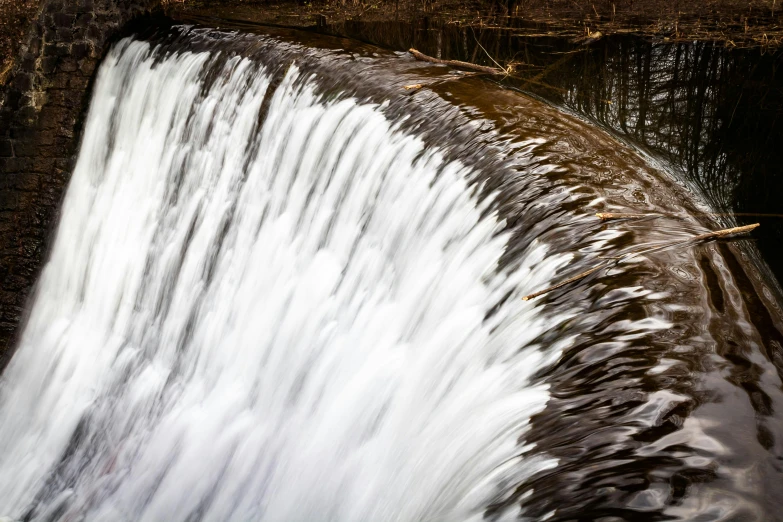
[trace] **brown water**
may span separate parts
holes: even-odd
[[[555,39],[527,39],[514,46],[508,33],[477,35],[491,56],[523,58],[522,74],[500,83],[531,92],[575,115],[476,77],[439,82],[455,72],[354,42],[255,28],[311,46],[348,49],[356,66],[334,71],[323,61],[319,70],[327,85],[341,85],[340,74],[351,74],[355,91],[392,99],[395,113],[410,115],[409,127],[423,133],[428,142],[488,171],[487,185],[502,192],[500,209],[514,235],[507,252],[508,267],[531,241],[545,241],[557,252],[574,253],[574,261],[559,274],[563,279],[593,267],[605,257],[654,245],[668,247],[592,275],[538,299],[553,316],[561,307],[581,310],[576,317],[538,339],[542,346],[572,339],[562,358],[539,378],[551,386],[552,397],[545,411],[536,417],[526,441],[559,460],[558,465],[499,495],[496,503],[486,508],[489,519],[513,503],[522,503],[534,519],[553,513],[551,520],[778,520],[783,496],[783,423],[782,408],[783,340],[779,290],[753,245],[747,238],[678,246],[692,236],[732,224],[762,221],[760,249],[779,271],[775,242],[781,229],[773,218],[709,216],[716,212],[774,213],[777,201],[771,195],[780,182],[772,176],[780,90],[773,73],[779,57],[727,52],[705,44],[653,45],[626,38],[609,39],[586,51]],[[336,30],[395,49],[415,47],[436,56],[487,63],[464,29],[358,24]],[[601,222],[593,214],[601,211],[661,214],[665,217],[636,221]],[[633,332],[637,320],[669,325],[660,330]],[[443,113],[443,100],[459,110],[459,118]],[[408,94],[400,87],[419,83],[428,87]],[[747,78],[741,86],[730,82],[737,75]]]
[[[347,35],[391,49],[404,50],[412,46],[429,55],[490,65],[516,66],[511,76],[498,80],[500,84],[526,92],[589,120],[663,162],[667,171],[707,202],[713,212],[728,214],[719,218],[725,226],[760,222],[762,226],[755,235],[759,249],[778,280],[783,280],[783,204],[779,195],[783,192],[783,176],[779,175],[783,154],[779,146],[783,141],[783,77],[780,72],[783,61],[783,52],[763,48],[735,49],[714,42],[670,42],[618,35],[603,39],[586,46],[553,36],[528,37],[530,29],[465,27],[425,20],[412,24],[391,22],[352,22],[314,30]]]
[[[496,497],[484,507],[483,516],[491,520],[512,516],[517,506],[532,520],[782,520],[783,493],[783,313],[780,293],[753,244],[747,238],[693,243],[689,239],[730,222],[711,216],[725,201],[715,194],[723,185],[679,172],[672,157],[659,158],[660,151],[706,146],[674,139],[673,123],[615,130],[615,122],[645,110],[606,91],[607,109],[594,115],[585,100],[592,98],[575,87],[557,87],[558,105],[583,112],[581,117],[482,77],[459,77],[447,68],[415,61],[411,56],[356,41],[201,16],[184,21],[221,27],[221,31],[162,27],[162,35],[146,29],[144,38],[165,43],[166,52],[205,50],[254,58],[282,75],[292,62],[312,75],[324,100],[351,98],[382,105],[385,117],[451,159],[472,167],[471,187],[481,201],[491,193],[499,194],[485,212],[496,211],[510,237],[497,271],[513,272],[529,260],[530,245],[547,245],[549,256],[573,256],[557,273],[555,283],[599,266],[603,268],[534,300],[535,309],[554,326],[518,349],[546,351],[556,346],[563,354],[539,372],[534,383],[548,386],[550,397],[543,410],[533,417],[529,430],[517,435],[525,469],[538,458],[555,458],[558,464],[532,473],[511,473],[496,485]],[[395,32],[366,27],[351,31],[389,43],[393,35],[430,53],[465,58],[444,43],[453,41],[440,34],[436,51],[426,48],[431,39],[409,41],[403,28]],[[70,450],[40,498],[79,476]],[[596,212],[650,213],[661,217],[601,222]],[[540,69],[534,81],[514,80],[510,86],[525,89],[552,79]],[[89,445],[89,426],[74,433],[72,446]],[[558,71],[585,54],[581,52],[561,56]],[[409,92],[403,86],[422,83],[427,87]],[[517,290],[528,294],[544,289],[532,287]],[[617,260],[618,256],[636,252],[641,254]],[[733,173],[727,162],[722,175]],[[257,41],[246,33],[263,35]],[[269,38],[281,44],[270,48]]]

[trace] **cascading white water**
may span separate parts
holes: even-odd
[[[518,297],[545,285],[564,259],[545,255],[547,247],[534,241],[517,269],[507,274],[496,269],[507,239],[494,217],[480,218],[481,207],[469,193],[466,166],[449,161],[388,121],[381,106],[318,98],[312,82],[291,65],[278,89],[267,95],[270,76],[259,64],[241,57],[227,58],[217,81],[205,85],[211,54],[185,52],[162,57],[148,43],[125,40],[112,49],[98,76],[79,158],[65,199],[61,223],[18,350],[2,378],[0,398],[0,515],[47,520],[139,521],[218,520],[314,521],[475,520],[510,476],[552,463],[524,459],[518,441],[531,415],[545,406],[547,392],[531,383],[531,375],[558,355],[558,347],[528,347],[537,334],[551,327],[534,306]],[[266,95],[272,96],[262,127],[258,116]],[[510,292],[510,298],[489,319],[486,313]]]

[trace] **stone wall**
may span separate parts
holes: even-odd
[[[26,303],[45,255],[46,240],[55,224],[63,190],[68,180],[78,143],[80,120],[88,101],[88,89],[96,67],[111,39],[130,19],[154,7],[158,0],[42,0],[38,12],[7,82],[0,90],[0,371],[8,359]]]

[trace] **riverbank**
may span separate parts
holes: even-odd
[[[246,20],[250,18],[259,23],[299,27],[328,24],[333,25],[351,21],[414,21],[427,17],[439,22],[473,26],[479,28],[512,28],[526,36],[562,36],[578,38],[592,35],[633,34],[663,41],[716,41],[731,47],[777,47],[783,44],[783,5],[777,0],[690,0],[670,2],[661,0],[634,1],[630,0],[439,0],[384,0],[377,2],[330,0],[310,2],[272,2],[260,0],[163,0],[168,7],[197,13],[200,9],[221,10],[227,18],[233,13],[240,19]]]
[[[577,37],[599,32],[604,35],[617,34],[636,34],[668,41],[701,40],[718,41],[728,46],[754,46],[777,47],[783,44],[783,2],[776,0],[688,0],[677,1],[651,0],[640,1],[628,0],[384,0],[375,2],[362,0],[286,1],[249,0],[162,0],[165,6],[192,11],[219,7],[229,14],[233,11],[244,20],[251,14],[260,23],[304,27],[326,23],[337,24],[351,20],[374,21],[409,21],[425,17],[434,17],[446,22],[482,27],[512,27],[527,35],[557,35]],[[20,46],[39,6],[41,0],[3,0],[0,4],[0,84],[4,84]]]

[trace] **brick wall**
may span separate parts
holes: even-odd
[[[154,7],[158,0],[42,0],[38,12],[5,86],[0,88],[0,371],[8,360],[25,306],[45,255],[46,242],[55,223],[63,191],[69,177],[78,142],[80,120],[88,101],[88,88],[96,67],[111,39],[130,19]]]

